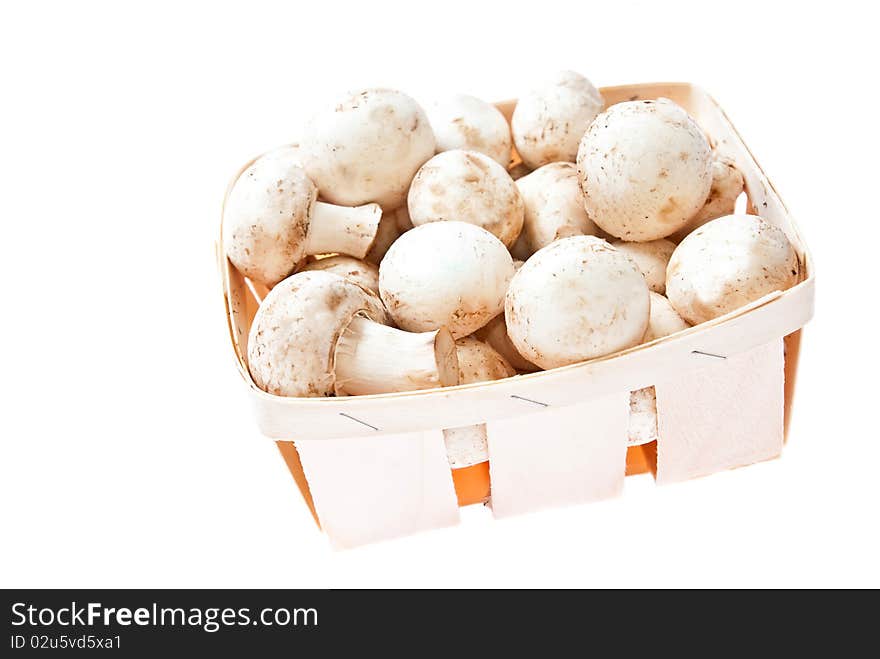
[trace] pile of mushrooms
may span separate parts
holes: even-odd
[[[247,365],[258,387],[280,396],[341,396],[400,392],[512,377],[598,358],[673,334],[728,313],[767,294],[793,286],[799,279],[799,260],[784,231],[761,217],[734,212],[744,191],[743,176],[683,108],[666,99],[625,101],[608,107],[597,88],[582,74],[563,72],[544,79],[521,96],[509,124],[496,107],[472,96],[454,95],[423,106],[399,91],[372,88],[347,94],[314,113],[297,144],[277,148],[254,160],[233,183],[224,208],[224,249],[230,261],[244,276],[271,289],[254,317],[248,344]],[[488,460],[483,427],[446,429],[447,450],[452,468],[468,468]],[[653,388],[633,392],[630,440],[634,445],[658,438]]]

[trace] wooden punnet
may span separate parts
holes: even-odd
[[[467,487],[479,489],[480,465],[465,479],[457,478],[458,499],[444,448],[442,429],[485,423],[489,440],[492,512],[499,517],[618,496],[626,474],[652,470],[659,484],[680,481],[773,458],[781,453],[791,408],[802,327],[813,315],[815,278],[812,261],[792,217],[721,108],[702,89],[686,83],[658,83],[602,88],[608,105],[627,100],[667,97],[684,107],[697,120],[718,150],[733,160],[744,176],[750,212],[760,215],[786,232],[800,259],[800,281],[794,288],[772,294],[734,312],[675,335],[588,362],[498,381],[408,393],[332,398],[285,398],[265,393],[252,382],[246,363],[248,331],[265,289],[244,278],[223,255],[221,235],[218,251],[229,333],[237,366],[248,389],[261,433],[276,441],[307,503],[335,547],[349,547],[458,523],[459,498],[468,501]],[[659,441],[643,446],[626,446],[630,391],[653,385],[657,391]],[[509,119],[516,101],[497,104]]]

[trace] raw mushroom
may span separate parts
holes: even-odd
[[[248,365],[255,383],[266,392],[283,396],[310,397],[369,394],[416,390],[458,384],[458,366],[454,342],[448,331],[444,329],[415,334],[385,326],[386,314],[379,299],[353,282],[331,273],[318,271],[295,274],[276,285],[260,305],[250,330],[248,346]]]
[[[634,346],[641,342],[649,321],[649,290],[644,278],[632,261],[603,240],[592,236],[576,236],[558,240],[534,254],[515,275],[506,294],[505,315],[509,335],[519,354],[545,370],[597,357]]]
[[[667,298],[662,295],[652,291],[650,295],[650,314],[648,327],[642,340],[643,344],[687,329],[691,326],[679,316]]]
[[[223,215],[225,252],[230,260],[241,273],[255,281],[271,286],[288,276],[306,255],[337,252],[361,258],[367,253],[375,238],[382,211],[377,203],[351,208],[316,201],[318,190],[299,165],[301,155],[295,147],[283,147],[255,160],[239,177],[232,186],[225,202]]]
[[[380,266],[380,295],[386,307],[398,326],[409,331],[427,331],[446,325],[455,338],[467,336],[484,325],[502,310],[506,291],[514,270],[512,259],[503,244],[488,231],[464,222],[450,221],[431,223],[416,227],[404,234],[392,245]]]
[[[562,161],[574,162],[578,152],[578,143],[586,130],[604,107],[604,101],[600,93],[586,77],[571,71],[562,71],[540,86],[519,98],[512,116],[511,127],[515,146],[523,161],[529,168],[534,169],[551,162]]]
[[[344,255],[335,255],[313,261],[300,268],[298,272],[315,271],[324,271],[341,276],[357,284],[363,288],[377,295],[379,291],[379,276],[378,265]]]
[[[515,183],[503,167],[487,156],[473,151],[453,150],[437,154],[421,167],[412,182],[408,196],[408,210],[413,225],[417,227],[432,222],[452,220],[470,223],[487,230],[509,247],[515,242],[522,228],[524,213],[523,203]]]
[[[523,162],[519,162],[508,169],[508,171],[512,179],[515,181],[529,174],[532,170]]]
[[[523,227],[519,240],[522,244],[517,253],[529,255],[561,238],[577,235],[601,235],[601,231],[588,217],[584,208],[575,165],[567,162],[557,162],[543,166],[516,181],[516,185],[524,201],[525,210]]]
[[[654,241],[644,242],[613,241],[611,245],[632,259],[645,277],[649,287],[653,291],[661,294],[665,293],[666,283],[666,269],[670,258],[676,246],[674,242],[664,239],[659,239]]]
[[[488,345],[471,336],[456,340],[460,384],[466,384],[498,380],[516,375],[515,370],[501,355]],[[444,430],[444,439],[450,466],[454,469],[464,468],[487,461],[489,457],[485,423]]]
[[[511,158],[511,140],[510,129],[506,120],[498,108],[482,100],[472,96],[460,94],[437,101],[427,107],[427,113],[436,141],[436,152],[440,152],[461,149],[479,152],[491,158],[506,168]]]
[[[577,166],[586,210],[592,220],[607,233],[624,240],[644,242],[666,237],[683,228],[705,203],[712,183],[712,161],[710,145],[696,122],[679,106],[669,101],[634,101],[615,104],[596,119],[584,135],[577,155]]]
[[[370,250],[366,255],[365,260],[377,265],[381,262],[393,242],[398,238],[401,233],[398,226],[397,213],[389,214],[384,213],[378,227],[376,238]]]
[[[519,354],[509,336],[506,325],[503,311],[474,333],[474,337],[487,344],[497,352],[518,372],[532,372],[540,370],[536,365],[531,363]],[[521,260],[514,260],[514,272],[518,271],[525,262]]]
[[[639,445],[648,443],[658,439],[658,429],[656,395],[655,387],[651,386],[631,392],[628,432],[629,445]],[[643,340],[644,343],[685,330],[690,327],[675,311],[666,298],[656,292],[651,292],[651,308],[649,325]]]
[[[742,175],[732,162],[716,155],[712,164],[712,183],[708,197],[704,205],[685,227],[672,235],[670,239],[677,243],[684,239],[691,232],[710,221],[727,215],[734,214],[737,200],[744,190],[744,181]]]
[[[435,144],[432,130],[424,111],[412,98],[400,92],[387,89],[369,89],[352,93],[313,117],[308,123],[302,144],[306,157],[305,170],[321,191],[322,198],[334,203],[352,205],[375,202],[384,208],[393,209],[405,203],[407,189],[417,169],[434,154]]]
[[[760,217],[752,215],[731,215],[710,221],[686,237],[678,246],[671,257],[667,271],[667,297],[681,317],[692,324],[698,324],[721,316],[775,291],[785,290],[798,283],[799,261],[796,253],[783,231]]]

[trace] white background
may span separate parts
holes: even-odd
[[[283,587],[436,586],[880,586],[877,506],[880,502],[880,399],[877,392],[878,150],[877,36],[861,2],[793,3],[551,2],[445,2],[184,3],[16,3],[4,6],[0,20],[0,236],[2,279],[2,452],[0,470],[0,586],[230,586]],[[817,316],[805,331],[793,426],[783,459],[675,486],[655,488],[649,476],[629,480],[623,499],[496,522],[479,506],[464,510],[461,527],[335,554],[316,529],[273,443],[260,437],[232,358],[212,251],[225,185],[244,160],[294,138],[307,112],[324,98],[349,88],[380,85],[400,88],[423,100],[437,93],[468,92],[493,100],[515,97],[533,81],[558,68],[578,69],[599,85],[665,80],[698,81],[722,103],[801,224],[818,264]]]

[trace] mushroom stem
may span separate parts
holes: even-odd
[[[382,211],[378,204],[372,203],[355,207],[340,206],[317,201],[313,207],[309,222],[305,253],[313,255],[337,252],[363,259],[369,251],[375,239]]]
[[[446,328],[428,332],[412,333],[386,326],[357,315],[342,333],[336,345],[335,360],[336,388],[338,394],[359,395],[411,391],[446,386],[453,386],[459,384],[459,373],[455,342]]]

